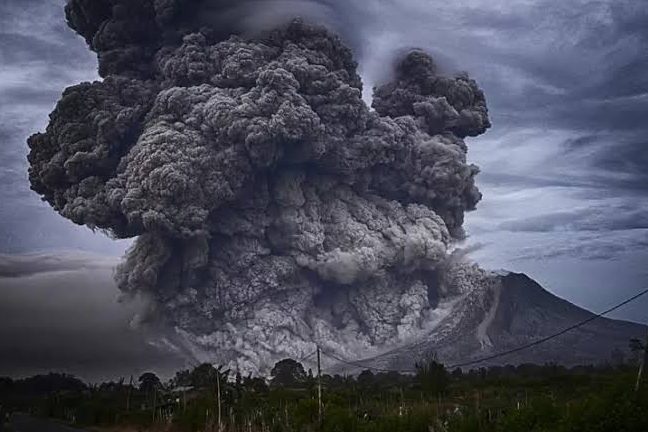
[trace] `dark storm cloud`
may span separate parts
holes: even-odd
[[[107,266],[114,265],[114,260],[98,260],[96,256],[80,255],[63,255],[63,256],[48,254],[16,255],[0,254],[0,278],[13,278],[37,275],[41,273],[47,273],[65,271],[76,271],[86,269],[106,268]]]
[[[641,183],[645,188],[648,183],[648,172],[645,167],[648,167],[648,137],[637,137],[637,138],[625,141],[623,146],[619,146],[619,148],[608,148],[608,154],[596,154],[594,158],[594,166],[608,171],[627,172],[636,175],[642,180]]]
[[[580,159],[592,168],[588,179],[592,185],[596,185],[600,188],[623,189],[646,193],[648,189],[648,125],[645,130],[618,131],[614,133],[603,133],[596,135],[586,135],[566,141],[563,145],[564,151],[563,156]]]
[[[50,104],[52,99],[60,96],[59,92],[53,89],[18,88],[11,88],[3,91],[3,103],[10,104],[20,104],[24,107],[34,106],[39,107],[48,104]]]
[[[601,171],[627,174],[627,178],[614,180],[604,177],[611,187],[628,188],[645,187],[648,164],[648,147],[643,144],[648,133],[648,59],[645,54],[648,44],[648,5],[644,2],[622,1],[616,2],[571,3],[560,5],[554,2],[536,2],[525,16],[504,13],[504,18],[494,19],[493,14],[467,13],[465,23],[478,23],[496,33],[512,38],[512,46],[495,46],[491,53],[497,61],[509,67],[511,81],[518,77],[528,84],[521,84],[520,93],[507,91],[506,75],[484,85],[490,92],[494,118],[534,127],[564,128],[589,137],[579,143],[595,155],[587,159],[594,182]],[[526,50],[514,41],[517,36],[526,40],[524,27],[539,34],[538,47],[530,46]],[[496,92],[490,89],[490,83],[496,87]],[[604,136],[597,140],[597,134]]]
[[[532,127],[542,125],[570,129],[586,133],[615,131],[620,132],[642,134],[647,130],[644,113],[648,112],[648,84],[646,80],[648,62],[643,59],[633,59],[634,65],[602,65],[603,70],[608,69],[605,76],[595,80],[580,76],[561,76],[565,69],[543,71],[541,65],[526,62],[524,58],[508,59],[517,62],[517,73],[522,74],[531,82],[536,83],[546,82],[549,87],[529,85],[510,97],[502,96],[500,115],[503,121],[513,121]],[[497,96],[506,95],[506,88],[501,88],[502,92]],[[600,61],[605,61],[603,56]]]
[[[562,131],[571,138],[547,138],[543,140],[541,131],[530,144],[523,138],[511,138],[511,142],[530,153],[537,152],[538,158],[533,166],[508,171],[499,169],[496,163],[491,166],[485,166],[479,178],[483,182],[493,186],[511,186],[519,188],[544,188],[558,187],[570,190],[569,194],[576,194],[583,199],[626,196],[630,201],[646,199],[648,180],[648,141],[642,131],[624,131],[581,134],[577,131]],[[547,145],[551,150],[550,155],[542,157],[537,145]],[[502,159],[507,159],[504,149],[498,148],[502,153]],[[507,138],[503,138],[504,145],[511,145]]]
[[[535,176],[532,174],[528,175],[512,173],[486,172],[480,173],[480,179],[485,182],[494,186],[515,184],[520,185],[524,185],[528,187],[554,187],[575,188],[594,186],[590,179],[578,179],[553,176],[549,175],[545,176]]]
[[[622,205],[615,207],[594,207],[577,210],[554,213],[500,223],[500,228],[511,231],[544,232],[557,231],[603,231],[648,229],[648,208],[637,206]]]
[[[112,279],[114,260],[98,256],[40,254],[28,256],[0,256],[0,342],[1,346],[0,369],[4,375],[25,375],[53,371],[72,372],[90,380],[111,379],[138,373],[151,368],[168,375],[171,371],[184,365],[184,361],[177,356],[148,344],[145,333],[133,331],[129,324],[132,316],[140,310],[141,304],[118,304],[117,299],[118,292]]]
[[[616,238],[597,238],[596,235],[577,238],[571,243],[565,243],[554,245],[550,248],[540,250],[536,248],[520,249],[514,260],[519,261],[538,259],[571,258],[590,261],[599,261],[614,260],[625,254],[631,255],[635,254],[640,257],[645,257],[648,246],[648,230],[644,229],[632,233],[632,235],[625,237],[623,242]],[[638,276],[644,280],[634,280],[635,284],[642,286],[648,274],[644,272]],[[605,287],[598,286],[596,288],[600,289]]]
[[[36,38],[28,34],[18,33],[11,33],[6,30],[9,27],[3,27],[5,30],[0,32],[0,40],[2,40],[2,44],[0,44],[0,58],[5,63],[16,64],[30,62],[34,62],[59,63],[62,58],[76,58],[78,54],[75,44],[66,44],[68,38],[66,34],[67,30],[55,33],[56,39],[44,39]],[[6,23],[5,26],[9,26],[12,24]]]

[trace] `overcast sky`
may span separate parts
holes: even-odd
[[[355,29],[353,41],[367,89],[387,75],[385,65],[403,47],[423,47],[435,54],[442,67],[449,72],[464,70],[479,82],[486,94],[494,127],[484,136],[469,140],[469,158],[483,169],[477,180],[485,198],[467,220],[468,245],[482,245],[471,256],[485,267],[526,272],[551,291],[593,311],[600,311],[648,286],[648,34],[648,2],[633,0],[466,0],[444,1],[414,0],[364,0],[344,11],[341,26]],[[49,329],[52,338],[64,338],[73,323],[88,321],[85,311],[106,310],[72,336],[81,340],[90,340],[96,326],[112,344],[100,344],[118,356],[117,363],[159,358],[154,350],[131,351],[128,347],[140,336],[126,335],[125,324],[131,311],[115,304],[116,291],[108,272],[130,242],[117,242],[61,218],[28,189],[26,136],[44,128],[63,87],[96,78],[96,59],[81,39],[66,27],[62,10],[63,0],[0,0],[0,240],[0,320],[1,338],[8,338],[8,321],[20,326],[31,320],[34,335],[41,334],[40,327]],[[648,318],[648,300],[621,309],[615,316],[645,322]],[[82,260],[69,250],[93,252]],[[47,258],[41,251],[53,252],[58,259]],[[88,292],[80,287],[90,280]],[[29,371],[39,366],[26,364]]]

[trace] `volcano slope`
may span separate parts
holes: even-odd
[[[397,370],[413,370],[415,362],[431,358],[435,355],[448,366],[471,363],[463,367],[468,369],[498,365],[533,363],[538,364],[553,363],[566,366],[597,365],[617,361],[612,354],[616,349],[628,356],[629,339],[645,337],[645,326],[630,322],[609,319],[600,317],[562,335],[527,349],[485,361],[478,360],[527,345],[595,317],[593,313],[585,310],[548,292],[525,274],[509,273],[492,274],[498,281],[486,290],[475,291],[455,299],[448,304],[447,311],[434,330],[414,343],[406,344],[376,357],[357,362],[360,366]],[[357,371],[363,369],[345,364],[336,366],[338,370]]]

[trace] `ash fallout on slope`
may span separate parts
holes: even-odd
[[[117,285],[127,295],[142,294],[153,300],[150,317],[174,326],[199,356],[231,362],[241,370],[260,370],[286,355],[296,356],[312,351],[313,342],[328,341],[329,348],[345,355],[360,355],[407,338],[422,329],[440,297],[467,290],[487,277],[476,266],[450,259],[453,240],[461,237],[464,212],[474,209],[481,197],[474,180],[479,168],[467,163],[464,138],[481,134],[490,126],[484,94],[467,76],[441,77],[430,55],[416,50],[398,60],[394,80],[374,90],[373,111],[362,101],[362,85],[351,50],[326,28],[294,20],[273,29],[249,33],[249,23],[268,23],[283,16],[242,15],[263,2],[180,0],[70,0],[66,8],[69,24],[98,52],[101,81],[68,87],[51,115],[47,130],[29,138],[30,186],[63,216],[78,224],[107,231],[119,238],[138,237],[117,271]],[[222,12],[209,28],[203,18]],[[228,19],[235,14],[245,20]]]

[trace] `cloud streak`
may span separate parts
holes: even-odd
[[[18,255],[0,254],[0,278],[16,278],[34,276],[44,273],[48,273],[66,271],[75,271],[104,269],[114,267],[117,263],[116,259],[102,256],[85,254],[80,253],[65,255],[56,255],[41,253],[40,254]]]

